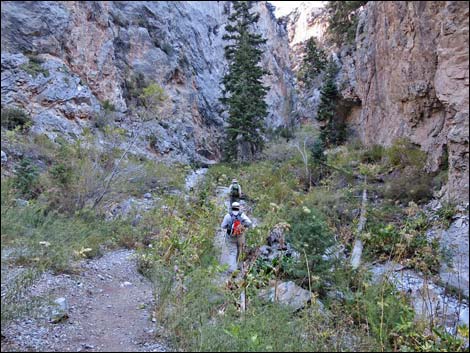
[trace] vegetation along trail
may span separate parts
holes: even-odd
[[[30,296],[45,298],[66,298],[67,308],[52,309],[53,315],[51,317],[51,306],[43,307],[44,315],[16,320],[3,332],[2,343],[2,351],[101,351],[105,352],[140,351],[167,351],[165,344],[155,340],[156,324],[152,321],[153,297],[153,288],[150,281],[138,273],[134,256],[136,252],[129,250],[110,251],[100,258],[81,262],[79,266],[81,273],[77,275],[54,275],[46,272],[30,289]],[[51,318],[57,322],[51,322]]]

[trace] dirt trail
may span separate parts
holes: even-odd
[[[223,218],[228,211],[229,207],[229,201],[228,192],[229,188],[227,187],[218,186],[216,194],[217,200],[218,205],[224,205],[224,213],[220,215],[220,221],[216,231],[216,235],[214,241],[214,246],[220,251],[219,258],[219,263],[222,265],[234,266],[237,266],[231,263],[234,261],[230,256],[228,248],[226,243],[225,236],[225,232],[220,228],[220,224]],[[223,281],[227,277],[224,275],[220,280]]]
[[[221,206],[223,205],[223,212],[220,216],[220,221],[216,231],[216,235],[214,241],[214,246],[220,251],[219,256],[219,263],[222,265],[228,265],[228,267],[234,269],[238,267],[233,256],[230,256],[229,251],[225,237],[225,232],[220,228],[220,224],[223,218],[230,208],[229,193],[229,188],[222,186],[217,186],[216,193],[217,204]],[[253,223],[253,228],[258,224],[258,220],[249,214],[249,206],[244,200],[240,200],[241,210],[246,213]],[[218,283],[222,283],[227,280],[230,276],[228,272],[226,273],[222,273],[217,280]],[[240,272],[237,277],[239,279],[241,274]]]
[[[13,322],[5,328],[2,327],[2,351],[92,351],[115,352],[132,351],[168,351],[167,347],[155,339],[157,332],[156,324],[151,320],[151,313],[154,305],[152,283],[138,273],[132,250],[120,250],[107,253],[101,258],[81,262],[81,273],[77,275],[61,275],[55,276],[49,273],[44,274],[31,289],[30,295],[54,298],[65,297],[69,307],[68,312],[69,318],[56,324],[49,323],[47,313],[37,318],[24,318]]]

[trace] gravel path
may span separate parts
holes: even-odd
[[[227,265],[230,267],[231,262],[233,261],[230,256],[229,253],[225,238],[225,232],[218,226],[216,231],[216,235],[214,241],[214,246],[220,251],[219,256],[219,263],[222,265]],[[224,208],[224,212],[219,219],[222,220],[228,210],[229,205],[228,192],[228,187],[223,187],[219,186],[217,189],[217,202],[220,204],[224,203],[225,207]],[[226,279],[226,275],[222,275],[218,282],[221,282]],[[220,220],[219,224],[222,222]]]
[[[56,324],[50,323],[46,308],[38,318],[23,318],[9,323],[7,327],[2,327],[1,351],[101,351],[105,352],[144,351],[168,351],[167,347],[155,338],[158,334],[156,325],[152,320],[151,313],[154,306],[152,283],[138,273],[132,250],[120,250],[107,253],[99,259],[88,260],[81,263],[81,273],[77,275],[53,275],[47,272],[32,286],[29,295],[55,299],[61,297],[66,298],[68,305],[68,318]]]

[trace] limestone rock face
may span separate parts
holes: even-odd
[[[428,153],[429,170],[437,170],[444,159],[444,154],[448,152],[449,158],[449,168],[448,197],[460,200],[468,200],[468,170],[469,165],[468,132],[469,77],[468,66],[469,55],[468,48],[469,2],[369,2],[360,20],[356,34],[355,67],[355,91],[362,103],[362,111],[350,119],[357,133],[366,144],[376,143],[388,145],[397,137],[408,137]]]
[[[469,50],[469,3],[457,1],[398,2],[370,1],[359,12],[359,22],[354,43],[338,48],[326,43],[324,36],[328,25],[325,11],[312,8],[295,11],[286,19],[291,49],[297,60],[292,59],[294,69],[298,68],[302,55],[302,46],[308,38],[315,37],[327,52],[334,55],[341,68],[336,81],[343,99],[340,103],[349,111],[347,121],[354,132],[365,144],[390,145],[396,138],[407,137],[428,153],[428,170],[433,171],[443,168],[448,158],[448,181],[445,196],[456,201],[468,201],[469,183]],[[299,89],[298,110],[300,117],[314,120],[319,99],[319,90],[321,83],[321,78],[309,89]]]
[[[77,2],[2,2],[2,104],[23,108],[31,114],[37,132],[44,133],[53,138],[61,134],[71,137],[82,134],[84,127],[94,127],[93,120],[103,112],[103,104],[107,101],[115,107],[113,118],[122,127],[139,135],[134,152],[157,158],[168,158],[173,160],[206,162],[220,159],[220,142],[225,122],[219,101],[221,94],[220,80],[227,69],[223,48],[226,43],[222,39],[228,16],[232,10],[230,2]],[[263,65],[273,74],[265,78],[265,83],[270,89],[267,98],[270,113],[266,120],[267,127],[286,125],[295,101],[285,25],[277,22],[268,4],[259,1],[253,8],[261,15],[256,29],[267,38]],[[163,87],[168,98],[162,115],[150,122],[140,125],[135,124],[135,112],[131,110],[129,97],[132,81],[135,85],[142,77]]]

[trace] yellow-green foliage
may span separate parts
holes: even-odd
[[[21,109],[14,107],[3,107],[2,105],[1,112],[1,126],[8,129],[12,130],[16,128],[21,129],[26,129],[32,125],[32,121],[30,116],[25,112]]]
[[[126,222],[107,222],[103,219],[89,212],[78,213],[73,216],[67,216],[54,211],[46,211],[41,204],[33,200],[23,206],[17,204],[14,192],[7,181],[2,180],[1,230],[2,238],[2,246],[8,246],[14,250],[8,260],[25,265],[31,265],[38,269],[52,269],[58,272],[72,271],[73,261],[83,256],[92,257],[101,253],[101,245],[107,244],[112,245],[118,239],[120,235],[131,230]],[[83,249],[92,249],[87,251]]]
[[[170,267],[176,265],[181,271],[186,272],[202,264],[214,254],[212,248],[212,240],[215,228],[219,221],[214,215],[217,211],[214,204],[210,203],[206,206],[195,208],[195,205],[188,203],[180,197],[167,196],[162,202],[163,206],[155,209],[145,215],[139,227],[139,232],[144,233],[144,237],[151,239],[152,248],[143,252],[145,261],[141,263],[142,272],[152,270],[152,266],[160,263]]]
[[[31,75],[35,78],[36,77],[40,74],[44,74],[44,77],[48,77],[50,75],[49,70],[43,68],[41,64],[45,61],[37,56],[31,55],[29,57],[29,61],[26,63],[21,65],[21,69],[22,69]]]
[[[408,166],[420,170],[424,168],[426,161],[426,153],[413,144],[409,140],[402,138],[395,140],[392,146],[386,149],[385,155],[389,164],[394,167],[403,168]]]

